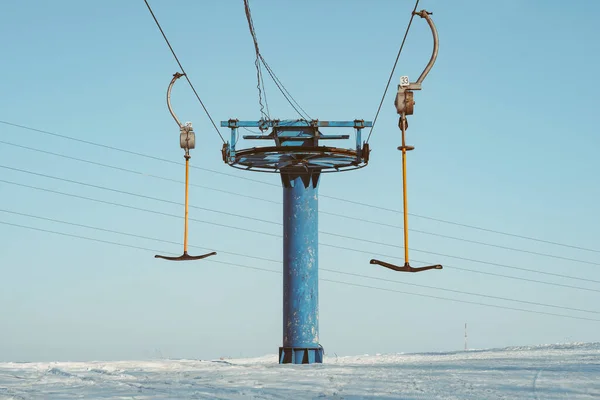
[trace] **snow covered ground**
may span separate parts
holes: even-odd
[[[108,362],[64,362],[0,363],[0,399],[70,399],[74,398],[109,399],[268,399],[276,398],[295,399],[351,399],[368,398],[391,399],[600,399],[600,343],[519,347],[462,352],[376,355],[338,357],[326,356],[324,365],[278,365],[274,355],[251,359],[126,361]]]

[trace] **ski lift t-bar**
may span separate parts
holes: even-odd
[[[217,254],[216,252],[213,252],[198,256],[191,256],[187,254],[188,240],[188,218],[189,180],[189,160],[191,157],[188,151],[195,148],[195,134],[193,130],[191,122],[184,124],[181,123],[174,112],[171,106],[170,97],[172,88],[176,80],[184,75],[178,72],[174,74],[167,91],[167,104],[169,111],[180,128],[180,147],[185,150],[185,208],[184,231],[184,245],[183,254],[177,257],[173,257],[160,255],[155,255],[155,258],[159,258],[172,261],[199,260]]]
[[[407,200],[406,177],[406,152],[414,149],[414,147],[405,145],[405,132],[408,126],[406,115],[412,115],[414,110],[413,90],[421,90],[421,84],[430,71],[437,57],[439,44],[437,30],[430,16],[432,14],[424,10],[417,12],[413,12],[413,15],[417,15],[427,20],[432,32],[434,41],[433,51],[430,60],[416,82],[411,84],[407,76],[402,76],[395,101],[395,106],[400,117],[399,124],[402,134],[402,146],[397,148],[402,151],[403,202],[404,232],[404,247],[405,263],[402,267],[382,261],[374,259],[370,260],[370,264],[375,264],[400,272],[418,272],[433,269],[443,269],[442,265],[437,264],[428,266],[415,268],[410,266],[408,254],[408,219]]]

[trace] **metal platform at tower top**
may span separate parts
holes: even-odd
[[[249,170],[278,173],[284,169],[297,168],[321,173],[345,171],[364,167],[368,163],[369,151],[368,143],[362,143],[362,129],[372,126],[372,122],[357,119],[353,121],[285,120],[240,121],[236,119],[231,119],[227,121],[221,121],[221,126],[231,128],[231,141],[223,145],[222,153],[224,162],[233,167]],[[355,148],[344,148],[318,145],[320,140],[341,140],[350,138],[350,134],[334,135],[326,135],[321,132],[319,128],[353,128],[355,135]],[[261,134],[243,135],[245,140],[274,140],[274,146],[256,147],[241,150],[235,149],[239,138],[239,128],[257,128],[261,129]],[[262,134],[262,132],[270,129],[270,133]]]
[[[283,190],[283,346],[279,347],[279,363],[310,364],[323,362],[323,348],[319,342],[318,279],[318,186],[321,173],[346,171],[361,168],[368,164],[369,145],[362,142],[361,129],[372,126],[372,122],[363,120],[343,121],[295,120],[242,121],[232,119],[221,122],[221,126],[231,128],[231,139],[222,148],[223,161],[233,167],[254,171],[280,173]],[[356,136],[354,148],[321,146],[318,141],[350,139],[350,134],[324,135],[319,128],[353,128]],[[247,140],[273,140],[275,145],[236,150],[240,128],[258,128],[262,133],[242,136]]]

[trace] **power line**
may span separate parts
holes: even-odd
[[[77,223],[70,222],[62,220],[24,213],[4,209],[0,209],[0,212],[32,218],[67,225],[85,228],[99,231],[142,239],[155,241],[167,244],[178,245],[183,245],[180,242],[172,241],[145,236],[108,229]],[[254,256],[237,253],[223,250],[224,249],[217,249],[191,245],[188,247],[206,250],[213,250],[221,253],[245,257],[265,261],[281,263],[283,262],[263,257]]]
[[[260,56],[261,60],[267,71],[280,91],[297,113],[303,118],[308,120],[312,119],[300,105],[292,96],[270,67],[261,54]],[[295,107],[292,101],[296,104],[298,108]],[[299,108],[304,114],[304,115],[297,109]]]
[[[72,194],[49,189],[32,186],[0,179],[0,182],[47,192],[66,196],[99,203],[116,206],[129,209],[175,218],[183,219],[183,216],[161,212],[144,208],[127,205],[119,203],[102,200],[89,197]],[[192,218],[187,218],[191,221],[238,230],[265,235],[273,237],[280,238],[280,235],[243,228],[238,226],[234,226],[208,221]]]
[[[29,127],[5,121],[0,121],[0,123],[11,126],[48,135],[78,142],[111,150],[141,157],[180,166],[184,166],[184,163],[142,153],[102,144],[73,137],[52,132]],[[270,183],[246,177],[242,177],[234,174],[219,171],[207,168],[191,165],[191,168],[230,177],[240,179],[246,180],[265,185],[280,187],[280,185]]]
[[[407,229],[412,232],[448,239],[485,246],[528,254],[575,262],[593,265],[600,265],[600,263],[591,262],[589,261],[566,257],[556,255],[547,253],[537,252],[529,250],[506,246],[485,242],[447,235],[411,228]],[[360,221],[370,223],[375,225],[388,227],[401,230],[404,228],[400,225],[390,224],[382,222],[369,220],[367,219],[334,213],[320,210],[319,212],[323,214],[335,216],[356,221]]]
[[[270,115],[264,111],[264,106],[262,103],[262,92],[265,92],[265,101],[266,103],[266,91],[264,87],[264,82],[262,78],[262,73],[260,65],[260,53],[259,49],[258,42],[254,29],[253,21],[251,15],[248,2],[244,0],[245,11],[249,27],[254,44],[256,57],[255,60],[255,65],[257,73],[257,87],[259,99],[259,105],[260,111],[265,120],[270,120]]]
[[[184,184],[184,181],[151,174],[143,172],[108,164],[92,161],[91,160],[74,157],[63,154],[48,151],[0,140],[0,144],[3,144],[27,150],[58,157],[80,162],[120,171],[156,179],[175,183]],[[190,186],[201,188],[207,190],[233,195],[274,204],[283,204],[277,201],[230,191],[192,183],[189,183]],[[171,160],[163,160],[167,162]]]
[[[160,215],[176,218],[183,218],[181,216],[129,205],[92,198],[53,190],[0,179],[0,182],[61,195],[100,203]],[[554,286],[600,293],[600,290],[593,289],[577,286],[524,278],[488,272],[472,269],[451,266],[446,264],[445,267],[447,268],[476,273],[504,278]],[[280,238],[280,235],[249,229],[202,220],[189,218],[189,220],[202,223],[238,230]],[[373,254],[368,252],[354,248],[335,245],[319,242],[321,246],[339,249],[354,252],[361,254]],[[567,278],[590,282],[599,282],[588,279],[568,276],[563,276]],[[398,256],[379,254],[388,258],[398,259]],[[419,260],[413,260],[425,264],[430,264],[431,262]],[[553,274],[540,271],[536,272],[543,274]]]
[[[568,318],[581,319],[592,321],[600,321],[600,320],[591,318],[579,317],[567,315],[550,313],[546,312],[530,310],[523,309],[490,304],[484,303],[480,303],[464,300],[455,299],[437,296],[408,292],[400,291],[392,289],[381,288],[367,285],[345,282],[336,281],[327,279],[320,279],[324,281],[339,283],[345,284],[351,286],[366,288],[398,293],[413,295],[417,296],[437,299],[484,306],[505,309],[526,312],[537,314],[541,314],[566,317]]]
[[[398,293],[443,300],[490,307],[498,308],[544,315],[563,317],[567,318],[600,322],[600,319],[596,319],[583,317],[545,312],[544,311],[530,310],[483,303],[479,303],[465,300],[455,299],[417,293],[407,292],[383,288],[372,286],[321,278],[320,280],[335,283],[343,284],[353,286]],[[172,253],[136,246],[78,235],[71,234],[28,226],[0,221],[0,224],[47,233],[56,234],[62,236],[98,242],[113,245],[164,254],[174,254]],[[244,268],[280,274],[283,272],[262,268],[254,267],[214,260],[207,260],[205,261],[234,266]],[[590,310],[577,310],[587,312]]]
[[[147,199],[164,203],[183,206],[185,204],[178,202],[140,194],[107,187],[59,177],[11,167],[0,164],[0,168],[11,170],[44,178],[57,180],[70,183],[112,192]],[[188,207],[216,213],[261,222],[272,224],[281,225],[281,223],[274,222],[259,218],[250,217],[243,215],[202,207],[191,205]]]
[[[541,239],[532,237],[466,224],[456,222],[408,212],[410,216],[447,224],[512,237],[568,248],[595,253],[600,253],[600,250],[594,249]],[[146,158],[177,165],[182,165],[184,164],[166,159],[102,144],[84,140],[65,135],[55,133],[0,120],[0,123],[11,126],[40,133],[104,148]],[[320,194],[320,198],[326,198],[338,201],[384,211],[401,214],[401,210],[384,207],[343,198]],[[191,165],[190,167],[208,172],[261,184],[274,187],[280,187],[280,185],[255,179]]]
[[[419,249],[412,248],[409,250],[433,255],[454,258],[458,260],[477,262],[478,263],[492,265],[499,267],[518,269],[522,271],[535,272],[540,272],[533,269],[519,268],[508,265],[491,262],[456,256]],[[381,246],[392,247],[399,249],[403,249],[405,247],[395,244],[385,243],[374,240],[365,239],[336,233],[318,231],[321,233],[346,239],[360,240],[367,243],[371,243],[381,245]],[[597,263],[590,261],[572,259],[571,261],[576,261],[584,264],[595,265],[600,265],[600,263]],[[548,254],[547,257],[553,257],[552,255]],[[553,258],[563,259],[558,256]],[[555,275],[557,276],[566,277],[563,275]]]
[[[213,119],[205,106],[196,90],[190,80],[170,43],[157,19],[152,10],[147,0],[144,0],[145,3],[152,16],[164,39],[172,53],[182,72],[193,91],[195,95],[211,122],[214,128],[224,143],[225,141]]]
[[[551,254],[538,252],[478,241],[447,235],[410,228],[409,231],[428,235],[491,247],[512,251],[575,262],[594,265],[600,265],[600,264],[583,260],[559,256]],[[179,180],[148,174],[142,172],[120,167],[65,155],[9,142],[0,140],[0,144],[8,145],[24,149],[67,159],[130,173],[182,184],[185,182]],[[352,220],[364,222],[379,226],[383,226],[398,229],[403,229],[403,226],[380,222],[353,216],[349,216],[332,212],[324,211],[319,210],[321,214],[329,215]],[[266,202],[273,204],[282,204],[281,202],[243,194],[196,184],[189,184],[192,186],[251,199]],[[156,200],[162,201],[160,198]]]
[[[261,61],[265,67],[265,68],[284,97],[288,102],[301,117],[301,118],[310,119],[308,115],[295,99],[291,95],[266,62],[260,51],[249,4],[249,0],[244,0],[244,5],[246,17],[251,35],[253,40],[256,55],[255,64],[257,71],[257,76],[258,84],[257,86],[259,94],[259,104],[261,113],[265,115],[263,109],[261,93],[261,83],[264,91],[264,83],[262,79],[262,74],[260,66]],[[305,116],[298,110],[299,107],[304,112]],[[292,100],[298,107],[298,108],[292,103]],[[265,93],[265,103],[266,101],[266,91]]]
[[[430,289],[450,292],[459,294],[475,296],[493,299],[516,302],[518,303],[542,306],[560,309],[590,313],[595,314],[600,314],[600,311],[588,310],[548,304],[515,299],[505,297],[488,295],[484,294],[437,287],[419,284],[404,282],[393,280],[368,276],[364,275],[347,272],[333,270],[329,269],[321,268],[321,270],[352,276],[371,279],[400,284],[424,288]]]
[[[530,272],[542,273],[561,277],[570,277],[564,275],[551,273],[530,269],[518,267],[497,263],[480,260],[434,252],[427,250],[418,249],[414,248],[410,248],[411,251],[414,251],[428,254],[446,257],[467,261],[475,262],[499,267],[515,269]],[[369,243],[390,247],[403,249],[403,246],[372,240],[339,234],[319,231],[321,233],[346,239],[358,240]],[[588,262],[589,261],[573,260],[592,265],[600,265],[600,263]],[[585,278],[577,278],[586,281],[590,281],[589,279]],[[600,283],[600,281],[596,282]]]
[[[184,205],[181,203],[177,202],[111,188],[45,174],[38,173],[21,169],[0,165],[0,168],[16,171],[23,173],[66,182],[127,195],[176,205]],[[525,268],[508,265],[463,257],[434,252],[426,250],[411,248],[410,250],[428,254],[446,257],[495,266],[559,277],[599,283],[600,281],[596,281],[588,278],[582,278]],[[320,230],[319,233],[341,238],[355,240],[367,243],[402,249],[405,248],[403,246],[372,240]],[[254,217],[250,217],[243,215],[207,208],[195,206],[190,207],[220,214],[276,225],[282,225],[282,223]],[[248,231],[259,234],[265,234],[271,236],[280,236],[265,232],[245,229]],[[599,264],[589,262],[590,264],[599,265]],[[220,225],[226,227],[230,227],[227,225]],[[201,222],[209,223],[206,220]]]
[[[444,263],[444,269],[450,269],[468,272],[503,278],[534,283],[579,290],[600,293],[600,290],[587,288],[579,286],[570,285],[525,278],[501,274],[483,271],[476,269],[472,269],[454,266]],[[321,245],[327,247],[353,252],[364,254],[372,254],[355,248],[319,243]],[[401,256],[377,253],[382,257],[398,260],[404,260],[400,257]],[[417,260],[413,258],[413,261],[426,265],[433,265],[432,261]],[[582,280],[590,282],[590,280],[584,278],[570,277],[571,279]]]
[[[412,13],[406,30],[394,64],[389,77],[383,94],[373,122],[368,136],[366,142],[368,143],[375,125],[383,103],[397,64],[403,48],[410,28],[417,8],[420,0],[417,0]]]
[[[359,274],[325,268],[320,268],[320,270],[330,272],[351,276],[362,278],[366,278],[380,281],[424,288],[482,297],[533,305],[597,314],[600,314],[600,311],[596,311],[548,304],[495,296],[438,287],[411,283]],[[71,226],[82,227],[88,229],[131,237],[142,239],[155,241],[168,244],[181,245],[181,243],[140,235],[88,225],[50,218],[3,209],[0,209],[0,212],[32,218]],[[251,256],[244,254],[226,251],[218,249],[211,249],[219,252],[238,256],[246,258],[250,258],[282,264],[283,260],[278,260],[260,257]],[[212,250],[208,248],[195,246],[189,246],[206,250]]]
[[[415,217],[442,223],[477,230],[512,237],[548,244],[579,250],[596,253],[600,253],[600,250],[596,249],[587,248],[579,246],[550,241],[529,236],[527,236],[476,226],[427,216],[408,212],[408,214]],[[401,210],[384,207],[332,196],[319,195],[322,197],[328,198],[335,200],[366,207],[394,213],[401,214]]]

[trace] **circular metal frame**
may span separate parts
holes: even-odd
[[[304,170],[308,171],[317,170],[323,173],[334,172],[339,172],[363,168],[368,162],[368,155],[363,157],[358,161],[357,150],[322,146],[313,147],[295,146],[268,146],[266,147],[257,147],[236,151],[234,161],[226,163],[231,166],[240,169],[264,172],[277,173],[283,170]]]

